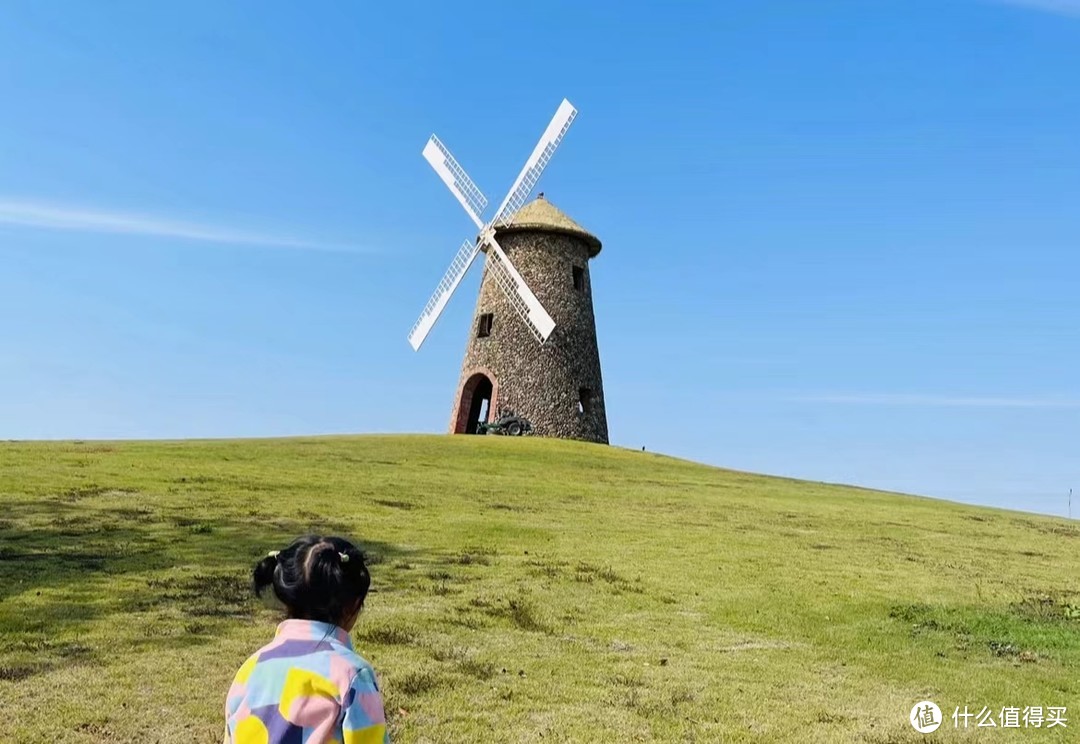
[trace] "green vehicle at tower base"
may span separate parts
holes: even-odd
[[[504,415],[490,423],[484,422],[478,423],[477,434],[483,434],[501,435],[512,436],[521,436],[532,432],[532,428],[531,423],[526,419],[522,417],[514,415]]]

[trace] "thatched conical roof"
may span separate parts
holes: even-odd
[[[511,232],[531,230],[555,232],[572,235],[581,239],[589,246],[591,259],[601,251],[601,241],[581,226],[546,199],[542,192],[538,198],[522,207],[503,225],[498,227],[498,232]]]

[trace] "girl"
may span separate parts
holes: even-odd
[[[255,566],[253,573],[255,593],[270,605],[285,611],[288,619],[278,625],[275,639],[250,657],[239,669],[227,695],[225,744],[389,744],[381,695],[372,666],[353,650],[349,634],[357,619],[371,584],[363,554],[348,541],[335,537],[310,536],[298,539],[282,551],[272,551]]]

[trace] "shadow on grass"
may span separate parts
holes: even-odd
[[[88,506],[69,496],[7,505],[0,517],[0,680],[22,680],[71,662],[94,663],[98,653],[91,645],[71,642],[92,625],[106,619],[135,646],[179,648],[209,642],[230,623],[254,621],[261,608],[251,589],[251,568],[270,549],[279,549],[303,534],[335,534],[351,539],[367,553],[376,587],[380,581],[378,565],[414,554],[384,542],[364,540],[345,524],[306,513],[303,520],[263,517],[257,514],[212,517],[154,507],[126,492],[124,500],[136,503],[118,506]]]
[[[1074,592],[1064,592],[1057,596],[1040,594],[1027,596],[1011,604],[979,607],[963,606],[948,607],[923,604],[897,605],[888,611],[891,620],[908,625],[912,639],[926,639],[940,647],[939,656],[949,652],[978,654],[1011,659],[1024,663],[1037,663],[1044,658],[1056,658],[1064,664],[1071,664],[1080,654],[1080,597]]]

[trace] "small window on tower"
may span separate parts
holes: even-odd
[[[482,338],[490,336],[493,323],[493,314],[490,313],[480,315],[477,330],[477,336]]]
[[[575,290],[580,291],[584,291],[584,267],[574,266],[573,269],[573,285]]]
[[[591,390],[587,388],[580,388],[579,391],[578,412],[583,415],[591,412],[593,404],[593,395]]]

